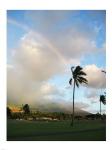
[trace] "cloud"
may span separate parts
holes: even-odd
[[[87,90],[86,88],[85,97],[86,99],[93,104],[94,103],[98,103],[99,101],[100,94],[100,90],[91,88]]]
[[[70,62],[71,64],[75,62],[76,62],[80,63],[80,59],[86,55],[88,53],[95,52],[100,50],[100,48],[97,48],[96,39],[97,35],[97,31],[96,33],[92,28],[94,27],[90,24],[89,18],[86,24],[84,23],[83,16],[80,20],[79,18],[80,14],[80,11],[54,11],[50,11],[44,10],[46,11],[26,11],[24,15],[26,21],[34,22],[32,26],[26,27],[26,25],[18,23],[15,20],[9,19],[9,22],[22,28],[22,26],[28,29],[32,29],[34,35],[34,33],[36,34],[41,33],[42,37],[42,41],[43,40],[43,36],[48,46],[55,51],[56,55],[63,57],[65,62]],[[93,17],[95,21],[98,21],[98,18],[104,16],[104,13],[96,10],[94,15],[94,11],[85,11],[86,15],[86,17],[89,16]],[[99,28],[100,25],[95,25],[95,30]]]
[[[40,82],[42,81],[29,80],[26,76],[25,78],[24,73],[21,77],[21,73],[20,75],[17,69],[16,71],[17,68],[15,68],[12,66],[8,66],[7,73],[8,71],[7,88],[8,102],[10,103],[17,104],[28,103],[32,105],[44,103],[44,104],[53,100],[55,96],[56,97],[58,98],[60,97],[64,97],[64,93],[63,89],[56,87],[56,85],[52,84],[47,81],[45,82],[46,81]]]
[[[19,72],[22,75],[26,77],[24,78],[30,78],[28,79],[42,81],[47,80],[54,75],[59,72],[59,73],[62,72],[63,68],[63,64],[62,61],[61,56],[59,57],[53,50],[53,48],[51,51],[51,48],[45,41],[40,38],[37,37],[31,32],[26,35],[25,36],[20,43],[20,46],[16,49],[15,50],[15,54],[12,59],[15,67]]]
[[[11,103],[20,105],[26,103],[28,103],[34,106],[38,106],[44,110],[49,108],[49,110],[53,109],[55,110],[59,108],[64,110],[71,111],[71,103],[66,101],[66,90],[69,89],[68,85],[64,85],[66,87],[63,91],[63,85],[61,87],[61,78],[65,79],[65,75],[69,81],[68,77],[69,73],[71,73],[69,69],[71,65],[81,65],[81,60],[88,54],[93,54],[93,56],[95,52],[100,52],[101,49],[104,49],[105,45],[103,43],[100,49],[97,45],[96,40],[97,35],[102,29],[100,25],[96,25],[93,31],[87,22],[87,24],[80,20],[78,16],[80,13],[80,11],[74,11],[74,16],[72,11],[51,11],[43,11],[28,11],[24,16],[28,22],[32,22],[32,27],[31,24],[25,25],[17,21],[12,19],[8,19],[8,23],[12,24],[16,26],[25,31],[25,35],[18,40],[18,46],[14,49],[10,51],[11,55],[8,66],[7,92],[8,98],[8,103]],[[83,68],[87,74],[87,78],[89,83],[87,86],[95,89],[105,88],[105,74],[101,73],[101,68],[99,68],[95,65],[89,65]],[[77,109],[86,109],[88,106],[84,103],[77,103]],[[87,98],[92,98],[95,93],[89,93]],[[56,81],[52,80],[55,76],[59,78]],[[95,21],[99,19],[93,16]],[[51,84],[50,79],[53,82]]]
[[[30,32],[21,38],[19,48],[15,49],[12,57],[12,64],[8,64],[8,79],[7,84],[8,98],[8,102],[10,103],[17,104],[28,103],[32,105],[35,105],[40,106],[45,109],[45,105],[52,106],[50,105],[55,103],[59,108],[63,108],[65,110],[70,110],[70,105],[67,109],[66,101],[63,101],[64,104],[56,100],[64,98],[65,93],[66,92],[61,89],[61,87],[56,87],[56,85],[54,84],[49,83],[49,79],[53,79],[53,76],[60,75],[58,74],[63,75],[65,72],[65,66],[61,58],[65,59],[65,55],[64,51],[62,56],[59,52],[56,56],[56,51],[55,51],[49,46],[49,42],[48,42],[40,35],[35,35],[34,32]],[[105,75],[99,70],[101,69],[94,65],[89,65],[84,68],[84,70],[87,74],[87,78],[89,83],[88,85],[91,87],[96,88],[100,88],[104,87]],[[84,105],[83,106],[78,104],[77,107],[83,109]],[[55,49],[54,45],[51,47]],[[95,76],[96,73],[99,76]],[[71,60],[69,58],[68,56],[68,60]],[[68,62],[69,65],[69,61]]]
[[[64,94],[63,90],[57,87],[55,87],[57,86],[49,83],[43,83],[43,84],[40,89],[40,90],[44,95],[44,96],[48,95],[52,95],[56,96],[56,95],[60,96],[64,96]]]
[[[23,24],[16,22],[15,20],[9,19],[9,21],[8,22],[21,28],[26,31],[26,34],[21,38],[23,41],[21,45],[21,49],[25,48],[34,48],[34,50],[36,46],[41,46],[39,47],[44,48],[44,53],[46,48],[46,51],[52,51],[66,66],[68,63],[73,64],[80,64],[80,60],[87,54],[88,54],[99,51],[103,48],[97,48],[96,42],[95,41],[96,35],[92,30],[86,31],[87,30],[82,31],[83,27],[80,27],[80,28],[76,26],[74,28],[72,27],[71,26],[66,29],[63,29],[54,33],[51,32],[51,29],[47,34],[43,32],[40,32],[41,30],[30,29],[30,28]],[[101,46],[104,47],[104,44]]]
[[[81,57],[83,57],[87,54],[99,50],[97,47],[95,42],[94,39],[90,38],[87,34],[88,33],[84,33],[74,28],[73,30],[63,31],[63,32],[58,34],[58,38],[54,39],[52,38],[51,42],[57,47],[61,54],[63,54],[66,59],[70,61],[73,60],[81,60]]]
[[[105,74],[101,72],[102,68],[99,68],[94,64],[90,65],[85,66],[83,70],[85,71],[87,75],[88,85],[90,87],[98,89],[102,89],[106,88],[106,78]]]
[[[44,33],[49,33],[49,30],[50,32],[51,30],[50,35],[52,31],[53,33],[55,29],[58,28],[62,28],[63,23],[64,24],[66,24],[67,21],[72,18],[74,13],[74,17],[77,16],[78,16],[79,12],[80,11],[76,11],[68,10],[70,11],[65,10],[61,11],[63,10],[50,10],[36,11],[32,10],[34,11],[26,11],[25,16],[26,20],[29,20],[30,18],[31,22],[36,22],[31,26],[35,29],[38,30],[43,33],[46,34]]]
[[[66,101],[62,99],[55,99],[50,102],[49,100],[46,104],[48,105],[46,105],[42,104],[42,103],[39,105],[38,106],[39,110],[44,111],[62,112],[72,113],[72,103],[70,101]],[[89,108],[89,105],[85,103],[81,102],[77,102],[76,104],[75,102],[75,113],[83,113],[85,109]]]
[[[24,15],[24,19],[27,21],[29,21],[29,20],[34,23],[32,24],[34,25],[30,26],[38,31],[39,30],[40,32],[45,34],[50,32],[50,34],[55,33],[55,31],[59,33],[59,32],[63,30],[67,30],[68,28],[72,28],[73,26],[79,28],[84,31],[84,30],[89,31],[93,28],[94,25],[98,25],[96,26],[103,24],[105,26],[106,11],[102,10],[84,10],[86,11],[74,10],[40,10],[36,11],[34,10],[32,11],[25,11]],[[92,25],[91,23],[92,21]]]
[[[88,54],[94,53],[99,51],[104,48],[104,44],[105,43],[101,44],[100,48],[97,47],[96,39],[98,35],[99,34],[95,31],[101,29],[102,31],[101,25],[99,24],[95,24],[91,25],[92,17],[94,21],[95,22],[99,22],[99,18],[101,17],[105,18],[105,11],[85,11],[85,16],[87,20],[86,25],[84,22],[84,18],[80,16],[80,11],[60,11],[62,10],[55,11],[57,10],[50,11],[47,10],[43,11],[25,11],[24,16],[24,20],[27,22],[33,22],[32,25],[30,24],[27,26],[16,21],[10,18],[8,19],[10,24],[17,26],[26,31],[26,35],[22,38],[24,39],[25,36],[25,42],[27,38],[28,42],[25,44],[30,45],[29,41],[33,38],[33,42],[35,39],[35,43],[41,43],[41,45],[44,45],[44,50],[45,48],[47,52],[48,50],[48,46],[50,51],[54,51],[57,59],[58,56],[60,60],[63,61],[64,65],[70,64],[71,65],[76,64],[80,64],[81,59],[82,59]],[[94,25],[95,30],[94,28],[93,30],[93,25]],[[102,21],[104,25],[104,23],[103,19]],[[29,40],[28,41],[28,36],[29,36]]]
[[[49,83],[47,82],[49,81],[43,82],[39,82],[37,81],[36,83],[32,81],[28,81],[26,77],[26,79],[20,76],[17,71],[13,66],[8,66],[8,75],[7,86],[8,104],[11,105],[21,105],[27,103],[32,107],[30,108],[37,108],[41,111],[59,111],[71,113],[72,111],[72,102],[65,100],[64,97],[65,93],[61,87],[56,87],[56,85]],[[85,103],[80,102],[76,102],[78,103],[75,103],[75,110],[79,112],[83,109],[85,109],[89,107],[89,105]]]
[[[92,53],[98,51],[103,48],[98,48],[97,46],[96,39],[98,35],[98,29],[103,30],[101,26],[105,24],[105,11],[86,11],[84,12],[84,16],[80,14],[82,12],[80,11],[74,11],[56,10],[48,11],[50,10],[47,10],[43,11],[26,11],[25,16],[26,20],[30,20],[34,24],[30,27],[36,32],[41,32],[42,35],[52,43],[59,53],[64,56],[66,60],[72,63],[74,59],[76,62],[80,62],[80,59],[86,55],[88,53]],[[102,24],[97,22],[101,22],[98,20],[101,20]],[[103,47],[103,46],[104,45],[100,46]],[[84,19],[85,16],[85,21]],[[92,22],[93,24],[90,23]]]
[[[85,93],[85,96],[88,98],[96,98],[98,95],[98,90],[94,89],[91,89]]]
[[[61,96],[64,97],[63,89],[57,88],[55,84],[51,84],[49,83],[49,79],[53,78],[56,74],[62,74],[64,70],[64,62],[65,64],[64,58],[50,43],[39,34],[35,34],[35,33],[31,31],[30,33],[30,31],[22,37],[17,48],[13,50],[12,61],[11,59],[11,64],[8,64],[7,75],[8,73],[7,86],[8,103],[19,104],[19,105],[23,103],[36,104],[40,105],[40,104],[44,103],[44,105],[49,102],[56,96],[57,98]]]

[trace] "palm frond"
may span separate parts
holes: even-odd
[[[79,82],[84,83],[88,84],[86,83],[88,83],[87,79],[81,76],[78,76],[78,78]]]
[[[106,101],[105,99],[102,103],[105,105],[106,105]]]
[[[80,71],[78,74],[78,75],[82,75],[86,76],[87,75],[84,71]]]
[[[72,85],[72,77],[69,81],[69,84]]]
[[[77,87],[79,88],[79,84],[77,80],[75,82]]]
[[[73,65],[71,68],[72,75],[74,71],[74,69],[73,71],[74,67]]]
[[[87,84],[88,84],[88,82],[83,80],[77,79],[80,84],[84,83]]]
[[[105,106],[106,102],[106,98],[105,95],[100,95],[100,102],[102,102]]]
[[[81,85],[83,81],[78,78],[76,79]]]
[[[79,66],[77,66],[74,71],[75,74],[76,72],[76,74],[80,72],[83,68]]]
[[[74,68],[74,66],[72,66],[71,69],[72,71]]]

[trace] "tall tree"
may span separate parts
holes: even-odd
[[[88,83],[87,79],[82,76],[86,76],[86,73],[84,72],[82,67],[78,66],[76,66],[76,69],[73,65],[71,68],[72,76],[72,78],[70,78],[69,83],[71,86],[72,84],[72,80],[73,82],[73,108],[72,119],[71,126],[75,125],[74,124],[74,101],[75,91],[75,87],[76,85],[79,89],[79,85],[83,83],[87,84]]]
[[[106,96],[104,95],[100,95],[100,116],[101,114],[101,104],[102,102],[105,106],[106,104]]]
[[[25,114],[30,114],[30,108],[28,104],[26,104],[23,106],[23,110]]]

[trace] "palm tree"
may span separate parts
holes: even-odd
[[[76,66],[76,68],[72,66],[71,69],[72,74],[72,78],[69,80],[69,84],[72,85],[72,79],[73,81],[73,110],[72,119],[71,126],[73,126],[74,122],[74,102],[75,88],[75,84],[78,88],[80,86],[78,85],[83,83],[87,84],[88,83],[87,79],[82,76],[86,76],[86,73],[84,72],[82,67],[78,66]]]
[[[106,96],[104,95],[100,95],[100,116],[101,114],[101,104],[102,102],[105,106],[106,104]]]

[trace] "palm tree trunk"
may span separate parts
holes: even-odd
[[[75,81],[74,81],[73,94],[73,108],[72,121],[71,126],[75,125],[74,124],[74,102],[75,90]]]
[[[101,100],[100,102],[100,116],[101,114]]]

